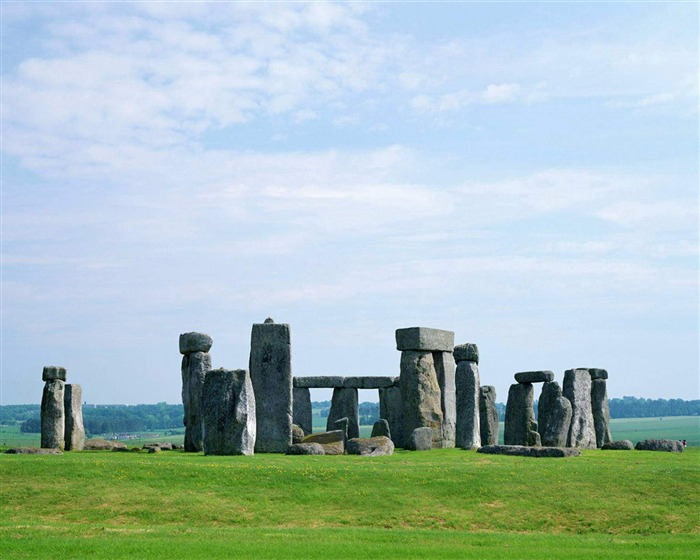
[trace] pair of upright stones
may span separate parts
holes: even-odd
[[[66,369],[62,367],[52,366],[43,367],[42,378],[45,383],[42,397],[41,410],[41,448],[56,448],[69,451],[74,450],[83,450],[85,441],[85,433],[82,412],[82,390],[80,385],[74,384],[66,384]]]

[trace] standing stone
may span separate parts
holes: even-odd
[[[404,448],[406,445],[406,439],[403,428],[403,406],[401,396],[401,390],[398,385],[393,387],[383,388],[379,389],[379,416],[387,421],[391,433],[390,437],[396,447]]]
[[[181,368],[182,382],[182,395],[184,414],[183,422],[185,427],[184,450],[188,452],[197,452],[202,450],[202,391],[206,374],[211,368],[211,358],[209,352],[197,351],[183,356]]]
[[[400,380],[403,411],[403,425],[404,433],[412,434],[417,428],[430,427],[433,431],[432,443],[434,447],[443,447],[443,434],[442,430],[443,420],[440,389],[434,364],[432,352],[422,351],[404,350],[401,355]]]
[[[608,399],[607,395],[606,378],[597,378],[591,380],[591,401],[596,440],[596,445],[599,449],[604,445],[612,441],[612,437],[610,427],[610,416]]]
[[[559,385],[556,381],[552,381],[543,383],[543,387],[538,404],[538,424],[542,445],[553,447],[565,447],[566,445],[571,422],[572,409],[571,404],[566,398],[562,396],[562,391]]]
[[[452,352],[433,351],[433,360],[436,372],[441,398],[441,408],[443,416],[442,431],[442,448],[455,448],[457,406],[456,399],[456,366]]]
[[[494,386],[481,386],[480,391],[479,404],[481,445],[498,445],[499,423],[498,411],[496,407],[496,391]]]
[[[254,324],[252,330],[249,369],[255,395],[257,423],[257,437],[255,451],[263,453],[285,453],[292,441],[293,404],[290,333],[289,325],[266,322],[262,324]]]
[[[77,384],[65,384],[64,389],[65,434],[65,451],[78,451],[83,450],[85,442],[85,433],[82,410],[82,392],[81,385]]]
[[[372,438],[376,437],[383,436],[387,437],[391,439],[391,434],[389,425],[386,419],[379,419],[374,423],[371,434]]]
[[[43,393],[41,407],[41,448],[54,448],[63,450],[65,446],[65,424],[64,401],[64,391],[65,384],[63,380],[57,378],[55,379],[46,381]]]
[[[481,446],[481,438],[479,402],[480,384],[478,364],[474,361],[468,360],[460,360],[457,364],[456,379],[457,413],[456,440],[456,446],[462,449],[475,449]]]
[[[335,388],[333,391],[331,405],[327,421],[326,431],[330,431],[340,429],[334,424],[339,420],[346,417],[348,421],[348,426],[347,435],[350,439],[359,437],[359,417],[358,390],[354,388]]]
[[[256,405],[250,376],[246,370],[232,370],[218,369],[207,372],[202,390],[203,446],[205,455],[253,455],[256,437]]]
[[[567,447],[587,448],[596,449],[596,443],[595,426],[593,417],[591,401],[591,378],[589,372],[584,369],[572,369],[565,372],[563,384],[563,395],[570,401],[572,408],[572,417],[567,442]]]
[[[303,388],[293,387],[293,423],[301,427],[305,435],[308,435],[312,433],[312,410],[310,392],[309,388]]]
[[[504,432],[504,445],[528,445],[530,431],[536,430],[536,425],[533,408],[534,392],[533,385],[529,383],[515,383],[510,386],[506,408]]]

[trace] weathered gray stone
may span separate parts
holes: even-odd
[[[635,450],[670,452],[677,452],[681,453],[684,451],[684,447],[681,441],[677,440],[653,439],[646,439],[648,440],[639,441],[635,446]]]
[[[478,364],[474,361],[461,361],[457,363],[456,380],[457,419],[456,428],[456,446],[462,449],[473,449],[481,446],[481,423],[479,405],[480,381]]]
[[[563,386],[563,396],[568,399],[572,407],[572,417],[567,442],[567,447],[587,448],[596,449],[596,443],[595,428],[591,403],[591,378],[587,370],[577,369],[565,371]]]
[[[591,380],[591,401],[596,441],[596,446],[600,448],[607,443],[611,442],[612,438],[610,426],[610,416],[606,385],[607,383],[605,378],[597,378]]]
[[[608,374],[607,370],[599,368],[578,368],[581,369],[586,369],[588,370],[592,380],[601,379],[608,380]]]
[[[345,385],[345,377],[339,376],[316,376],[314,377],[294,377],[293,382],[293,386],[297,388],[343,388]]]
[[[387,437],[391,439],[391,433],[388,421],[385,419],[379,419],[374,423],[371,434],[372,438],[376,437],[383,436]]]
[[[546,370],[544,371],[532,371],[522,372],[516,373],[514,377],[517,382],[522,383],[530,383],[549,382],[553,381],[554,377],[554,373],[550,371]]]
[[[327,431],[333,431],[338,430],[343,432],[344,436],[344,443],[347,444],[348,436],[349,421],[347,417],[343,417],[335,421],[330,428],[327,428]]]
[[[494,445],[498,444],[499,428],[499,417],[496,405],[496,391],[494,386],[480,386],[479,408],[480,420],[480,429],[481,445]]]
[[[344,381],[344,387],[349,388],[372,389],[379,389],[393,386],[395,381],[395,377],[385,376],[364,376],[362,377],[346,377]]]
[[[527,445],[534,447],[542,447],[540,436],[538,432],[534,430],[529,430],[527,438]]]
[[[347,437],[352,438],[359,437],[359,419],[358,396],[358,390],[353,388],[337,388],[333,390],[331,405],[327,421],[327,431],[339,429],[334,423],[344,417],[348,419],[348,426]]]
[[[505,445],[520,445],[527,446],[529,432],[536,428],[533,409],[534,391],[532,384],[526,383],[515,383],[510,386],[506,408],[504,431],[504,441]]]
[[[290,446],[286,452],[287,455],[325,455],[324,446],[318,443],[311,442],[307,443],[296,443]]]
[[[47,381],[60,380],[65,382],[67,374],[65,368],[57,366],[47,366],[43,368],[42,376],[42,380]]]
[[[348,440],[347,445],[347,452],[350,454],[365,456],[377,456],[392,455],[394,451],[394,445],[390,438],[383,436],[377,436],[369,438],[353,438]]]
[[[307,388],[303,388],[293,387],[293,422],[301,428],[306,435],[312,433],[312,410],[310,394],[310,390]]]
[[[161,448],[157,446],[155,446],[147,448],[147,452],[150,454],[156,453],[160,453],[161,452]]]
[[[441,410],[443,415],[442,430],[442,438],[441,447],[446,448],[451,448],[455,447],[457,413],[456,390],[456,368],[452,353],[448,352],[433,352],[433,360],[439,386],[440,390],[441,404]]]
[[[14,448],[10,448],[3,453],[10,454],[21,454],[44,455],[62,455],[63,453],[60,449],[54,448],[45,448],[23,447],[18,447]]]
[[[57,448],[63,450],[65,446],[65,429],[64,394],[65,382],[59,379],[55,379],[46,382],[43,392],[41,407],[41,448]]]
[[[629,440],[617,440],[619,441],[614,441],[606,443],[602,447],[603,450],[634,450],[634,444]]]
[[[479,360],[479,353],[477,345],[473,343],[464,343],[454,347],[453,355],[455,362],[468,361],[472,361],[478,364]]]
[[[314,434],[307,436],[302,440],[302,444],[313,443],[317,443],[322,446],[326,455],[343,455],[345,452],[345,435],[343,431],[339,430],[335,430],[333,431],[325,432]]]
[[[411,328],[396,329],[396,336],[397,350],[402,351],[435,351],[452,352],[454,348],[454,332],[437,329],[421,327],[411,327]]]
[[[404,433],[410,434],[417,428],[428,427],[433,430],[433,446],[439,448],[443,446],[443,435],[442,431],[443,417],[441,402],[441,393],[437,378],[432,352],[414,351],[407,350],[401,353],[401,389],[403,412],[403,425]]]
[[[150,442],[152,443],[147,443],[143,445],[143,449],[155,448],[156,447],[160,449],[161,450],[172,450],[173,448],[173,444],[169,442]]]
[[[423,451],[432,449],[433,445],[433,438],[434,430],[429,427],[420,427],[413,430],[408,440],[407,449],[417,451]]]
[[[581,452],[577,449],[549,447],[536,447],[513,445],[490,445],[484,446],[477,450],[478,453],[504,455],[532,457],[551,457],[555,458],[560,457],[580,456]]]
[[[183,423],[185,427],[184,448],[186,452],[198,452],[202,450],[202,391],[206,374],[211,368],[211,357],[207,352],[197,351],[183,355],[181,367],[182,387],[182,399],[184,412]]]
[[[255,393],[257,424],[256,452],[272,452],[285,453],[292,441],[293,405],[290,334],[289,325],[272,323],[253,324],[251,338],[250,367],[250,375]]]
[[[301,443],[306,434],[305,434],[303,429],[299,426],[297,424],[293,424],[292,429],[292,443],[294,444]]]
[[[234,370],[218,369],[207,372],[202,391],[202,408],[203,448],[205,455],[253,455],[256,437],[256,409],[254,393],[249,374],[246,370]]]
[[[559,447],[566,447],[571,422],[572,410],[571,404],[566,398],[562,396],[562,391],[559,385],[556,381],[544,382],[538,405],[538,426],[542,444],[544,446]]]
[[[179,345],[180,353],[185,355],[197,352],[209,352],[213,344],[212,338],[205,333],[191,332],[189,333],[180,334],[179,339]]]
[[[379,416],[387,421],[391,434],[390,436],[396,447],[406,447],[406,438],[403,427],[403,405],[401,397],[401,389],[397,386],[387,388],[379,389]]]
[[[85,442],[85,433],[82,410],[82,390],[80,384],[66,384],[64,387],[64,403],[65,425],[64,433],[65,447],[65,451],[78,451],[83,450]]]
[[[120,441],[110,440],[105,440],[101,438],[94,438],[85,441],[84,450],[99,451],[112,451],[119,448],[126,450],[127,448],[126,444]]]

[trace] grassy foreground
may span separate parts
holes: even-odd
[[[3,558],[329,558],[694,558],[700,543],[700,448],[680,454],[644,452],[587,451],[579,458],[543,459],[491,456],[458,450],[434,450],[421,453],[398,451],[391,457],[292,457],[260,454],[252,457],[215,457],[178,452],[144,453],[82,452],[53,456],[0,455],[0,549]]]

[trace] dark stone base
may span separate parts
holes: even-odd
[[[479,448],[477,451],[478,453],[504,455],[536,457],[565,457],[578,456],[581,454],[580,450],[573,448],[543,447],[532,447],[513,445],[489,445]]]

